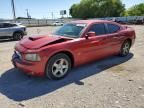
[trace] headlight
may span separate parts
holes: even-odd
[[[26,54],[25,56],[25,60],[32,61],[36,62],[34,61],[40,61],[40,56],[37,54]]]

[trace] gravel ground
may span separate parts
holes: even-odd
[[[10,60],[12,55],[14,46],[16,42],[12,41],[0,41],[0,108],[60,108],[144,108],[144,60],[143,61],[144,55],[144,26],[132,26],[136,31],[137,37],[135,45],[132,47],[131,52],[128,56],[123,58],[121,57],[115,56],[99,61],[89,64],[73,69],[69,76],[62,80],[58,81],[51,81],[47,79],[34,77],[29,78],[24,74],[13,68]],[[47,34],[48,31],[52,32],[56,27],[38,27],[36,28],[28,28],[28,35],[39,34]]]

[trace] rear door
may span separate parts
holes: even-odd
[[[7,23],[2,23],[0,30],[0,36],[10,36],[10,25]]]
[[[107,37],[110,38],[110,43],[111,43],[110,47],[112,48],[112,53],[118,53],[120,50],[122,41],[124,37],[120,32],[121,31],[121,27],[115,24],[108,23],[106,24],[108,32]]]

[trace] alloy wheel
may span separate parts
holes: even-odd
[[[69,67],[68,68],[69,64],[68,61],[66,59],[62,58],[57,60],[56,60],[53,65],[52,68],[52,72],[55,77],[60,77],[64,76],[67,72]]]

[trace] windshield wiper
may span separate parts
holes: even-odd
[[[63,34],[63,36],[71,38],[77,38],[77,36],[71,35]]]
[[[63,34],[55,33],[55,35],[58,35],[71,38],[78,38],[78,37],[73,35]]]

